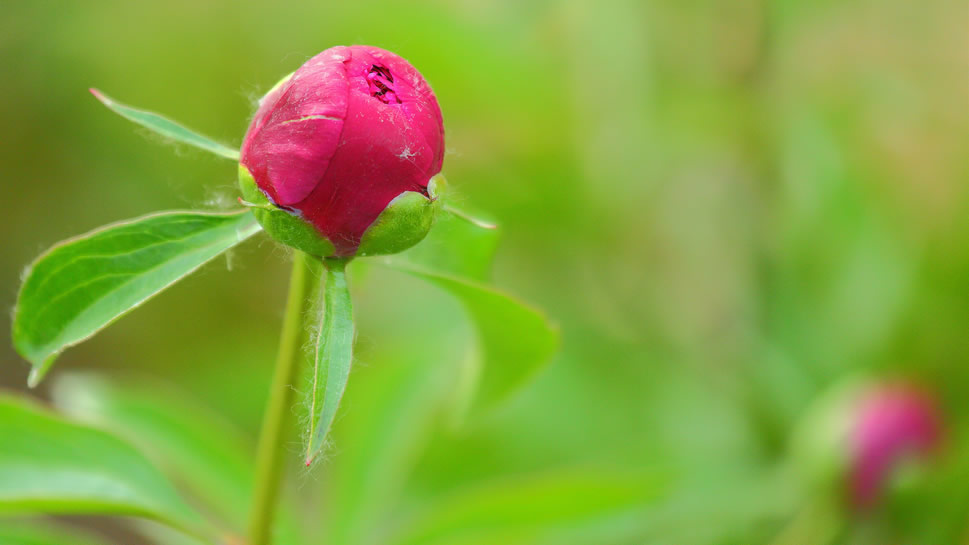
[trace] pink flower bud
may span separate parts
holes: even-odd
[[[337,46],[317,54],[263,98],[246,134],[241,151],[241,164],[270,203],[309,224],[332,245],[334,256],[345,257],[355,255],[366,231],[394,199],[409,191],[429,197],[428,182],[441,170],[444,151],[442,112],[432,91],[419,72],[396,54],[371,46]]]
[[[899,384],[882,386],[870,391],[860,399],[855,411],[853,426],[850,431],[849,442],[852,451],[850,457],[850,494],[852,502],[856,507],[867,508],[876,503],[896,464],[908,458],[925,458],[938,447],[942,436],[942,429],[940,413],[933,399],[926,393],[910,385]]]

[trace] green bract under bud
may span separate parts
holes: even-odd
[[[431,179],[427,187],[429,197],[414,191],[404,192],[393,200],[364,233],[357,254],[361,256],[395,254],[407,249],[421,241],[428,233],[441,206],[441,196],[447,187],[444,175],[438,174]]]
[[[253,178],[246,167],[239,164],[239,179],[241,192],[247,205],[251,207],[256,218],[262,226],[265,232],[278,241],[311,255],[319,257],[327,257],[334,254],[334,246],[329,240],[321,235],[312,225],[296,215],[274,205],[267,198],[257,187]]]
[[[433,224],[441,205],[441,196],[446,186],[444,175],[438,174],[432,178],[428,185],[428,196],[412,191],[404,192],[391,202],[364,233],[356,255],[363,256],[387,255],[401,252],[420,242],[426,236]],[[298,212],[290,211],[275,205],[260,191],[247,168],[240,164],[239,169],[240,188],[246,205],[250,207],[266,233],[278,241],[317,257],[331,257],[335,255],[335,246],[310,223],[301,217]]]

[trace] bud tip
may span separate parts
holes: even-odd
[[[88,89],[91,94],[97,99],[101,102],[106,104],[110,102],[107,98],[101,91],[93,87]]]

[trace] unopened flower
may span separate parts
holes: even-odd
[[[908,384],[882,386],[867,393],[860,401],[856,409],[853,428],[850,433],[851,462],[850,491],[853,504],[863,509],[877,502],[896,465],[908,459],[924,459],[938,447],[942,434],[941,417],[934,400],[926,393]]]
[[[848,382],[822,397],[806,415],[794,438],[793,452],[808,482],[819,490],[827,490],[843,498],[852,510],[865,511],[878,504],[890,490],[902,467],[912,463],[914,468],[925,467],[931,456],[940,446],[943,436],[943,419],[934,397],[924,390],[908,382]]]
[[[245,199],[260,206],[255,214],[269,234],[285,243],[320,257],[348,257],[360,254],[395,253],[420,241],[430,228],[443,178],[439,176],[444,156],[443,123],[438,101],[420,73],[402,58],[393,53],[371,46],[338,46],[316,55],[276,86],[262,100],[246,134],[241,150],[240,181]]]

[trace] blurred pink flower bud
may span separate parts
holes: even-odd
[[[366,230],[397,196],[413,191],[427,197],[429,180],[441,171],[444,150],[442,114],[434,94],[419,72],[400,56],[378,48],[360,45],[332,47],[315,56],[263,98],[245,137],[241,152],[241,164],[272,204],[311,224],[333,247],[335,256],[354,256]]]
[[[939,446],[942,436],[941,416],[933,398],[925,392],[911,385],[897,384],[880,386],[864,394],[858,403],[849,437],[852,452],[850,458],[850,492],[852,503],[858,508],[867,508],[877,503],[895,465],[909,458],[925,458]]]

